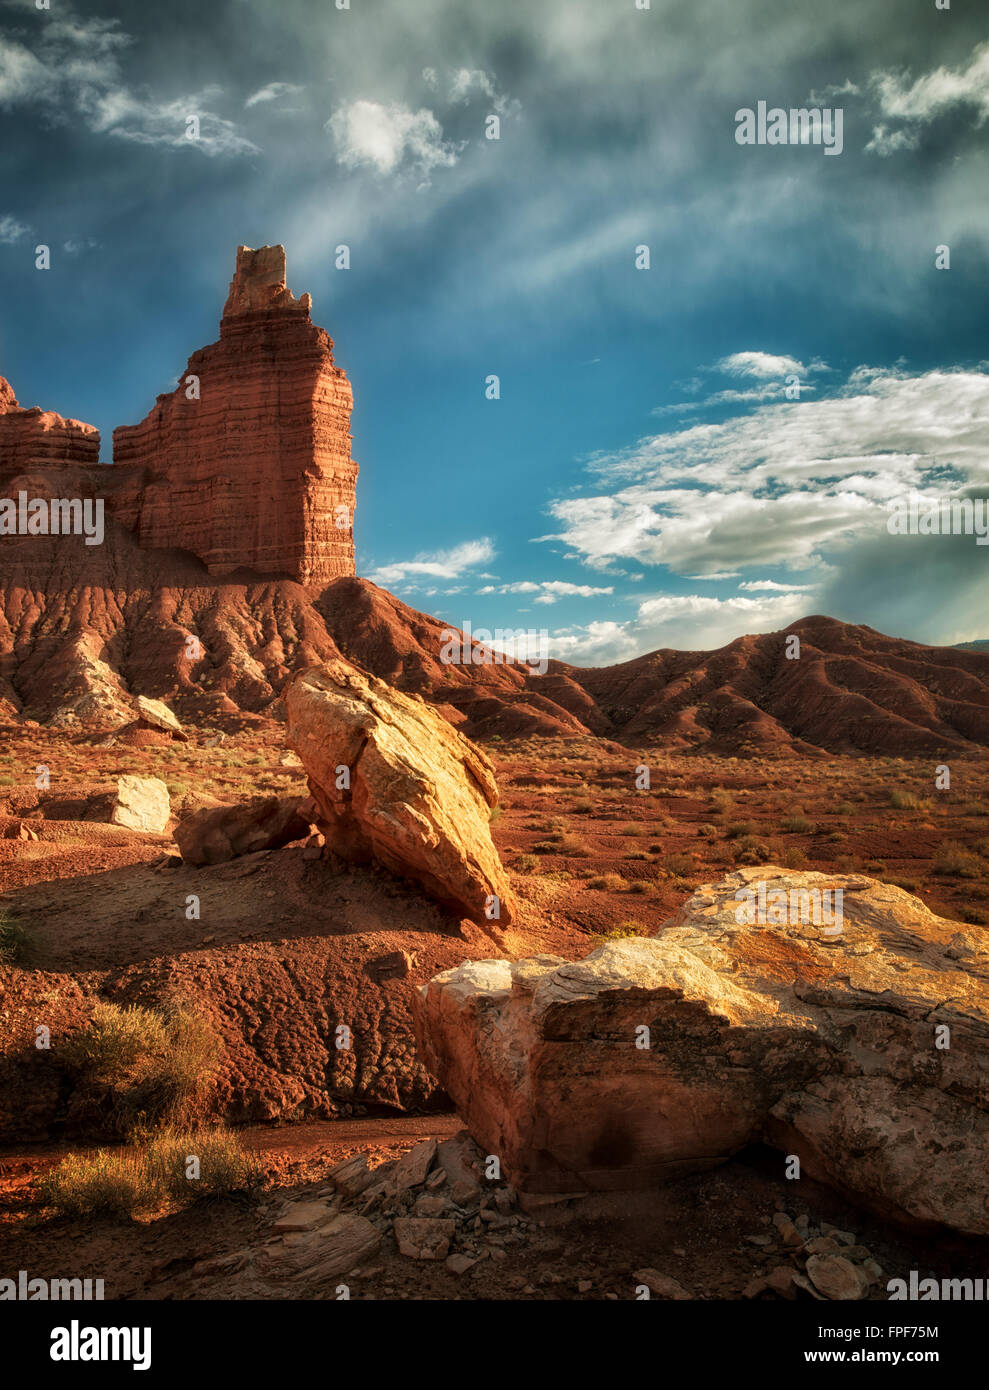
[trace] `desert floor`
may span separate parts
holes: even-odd
[[[886,757],[758,761],[625,748],[593,740],[494,742],[488,744],[503,797],[491,830],[520,902],[519,921],[508,931],[474,929],[447,917],[386,876],[356,872],[331,880],[292,846],[199,871],[175,863],[169,837],[144,837],[90,821],[29,821],[39,838],[14,838],[17,816],[3,817],[0,842],[1,903],[31,928],[23,966],[0,971],[0,1043],[7,1022],[42,993],[70,995],[96,980],[161,977],[202,1001],[221,988],[226,996],[271,953],[345,972],[348,947],[373,935],[376,950],[415,947],[411,987],[458,958],[547,951],[578,959],[608,934],[654,933],[700,885],[741,864],[775,863],[793,868],[860,871],[907,888],[943,917],[989,925],[989,760],[958,761],[950,767],[950,789],[936,790],[934,764]],[[647,1266],[673,1277],[697,1298],[740,1298],[758,1275],[798,1258],[779,1246],[772,1217],[779,1210],[854,1233],[890,1277],[910,1272],[986,1275],[987,1245],[898,1232],[809,1180],[787,1183],[780,1155],[760,1147],[711,1172],[687,1177],[653,1193],[595,1197],[534,1211],[466,1275],[387,1251],[351,1281],[354,1298],[632,1298],[635,1270]],[[326,1169],[355,1151],[392,1158],[425,1136],[445,1137],[460,1128],[455,1115],[433,1105],[410,1115],[384,1103],[343,1105],[332,1119],[307,1116],[291,1124],[292,1108],[265,1094],[267,1124],[244,1123],[240,1137],[261,1155],[265,1184],[252,1198],[220,1199],[135,1220],[54,1216],[39,1196],[36,1178],[79,1142],[7,1142],[0,1151],[0,1272],[105,1277],[107,1298],[196,1298],[195,1262],[262,1240],[284,1200],[324,1189]],[[277,724],[251,718],[230,723],[222,740],[129,747],[42,728],[5,728],[0,755],[0,802],[32,784],[36,766],[48,766],[53,786],[101,785],[128,771],[165,779],[178,817],[210,797],[230,802],[262,792],[306,792],[303,772]],[[175,907],[194,891],[215,908],[190,922]],[[284,1297],[336,1297],[332,1288],[286,1287]],[[649,790],[635,788],[636,769],[649,767]],[[246,1010],[244,1027],[264,1022]]]

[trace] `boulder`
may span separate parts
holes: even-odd
[[[235,805],[201,808],[182,821],[175,831],[175,838],[184,861],[198,865],[222,863],[240,855],[276,848],[307,836],[310,830],[310,821],[300,806],[300,798],[296,795],[257,797]]]
[[[490,836],[489,813],[499,798],[491,764],[481,750],[453,728],[419,697],[411,697],[339,661],[299,673],[285,691],[288,741],[302,759],[329,849],[351,862],[379,862],[394,873],[416,880],[432,897],[479,922],[511,923],[513,910],[505,874]]]
[[[164,702],[139,695],[136,699],[138,721],[172,735],[180,741],[187,741],[187,736],[174,713]]]
[[[943,1226],[974,1235],[989,1235],[989,1182],[983,1157],[989,1148],[989,949],[983,932],[935,916],[914,895],[864,876],[789,872],[772,866],[740,870],[696,892],[654,938],[610,941],[577,963],[553,958],[472,961],[434,977],[416,996],[416,1027],[421,1057],[450,1095],[473,1136],[523,1192],[580,1191],[643,1187],[718,1164],[754,1140],[771,1143],[800,1160],[801,1171],[830,1184],[882,1216],[922,1229]],[[841,890],[840,911],[819,911],[825,890]]]
[[[163,833],[171,816],[170,798],[166,784],[159,779],[127,774],[118,779],[116,801],[111,814],[111,823],[125,827],[155,833]]]

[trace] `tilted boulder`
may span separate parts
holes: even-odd
[[[301,756],[329,849],[353,862],[377,861],[396,874],[416,880],[433,897],[479,921],[511,922],[513,913],[507,882],[489,830],[489,811],[497,804],[498,794],[492,767],[484,754],[418,697],[411,697],[339,661],[298,674],[285,692],[288,743]]]
[[[300,797],[296,795],[256,797],[242,803],[201,808],[185,818],[175,830],[174,836],[183,860],[196,865],[220,864],[240,855],[280,847],[308,835],[311,827],[309,817],[300,807]]]
[[[989,1232],[989,945],[981,932],[935,916],[914,895],[864,876],[795,873],[764,866],[740,870],[698,890],[655,937],[610,941],[576,964],[553,957],[469,962],[432,978],[416,997],[416,1030],[422,1059],[453,1099],[472,1135],[522,1190],[550,1192],[643,1187],[722,1162],[751,1141],[766,1141],[799,1158],[802,1172],[829,1183],[883,1216],[919,1227],[945,1226],[978,1236]],[[842,891],[841,912],[828,914],[825,890]]]

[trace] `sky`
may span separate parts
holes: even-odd
[[[547,631],[551,655],[583,665],[605,665],[663,647],[703,650],[819,612],[931,644],[989,637],[985,600],[989,550],[970,535],[890,535],[893,499],[989,496],[989,10],[971,0],[823,5],[817,0],[531,0],[340,0],[174,0],[169,4],[0,0],[0,368],[20,400],[98,425],[109,461],[113,426],[137,422],[177,380],[191,351],[215,340],[237,245],[285,244],[290,289],[307,293],[354,387],[353,452],[361,467],[355,528],[358,570],[414,606],[461,627]],[[814,142],[739,144],[737,112],[759,105],[841,112],[841,148]],[[51,269],[35,269],[35,246],[51,247]]]

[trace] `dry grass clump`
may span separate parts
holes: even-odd
[[[65,1048],[65,1057],[83,1084],[106,1091],[107,1126],[112,1133],[126,1134],[135,1129],[147,1132],[163,1124],[178,1123],[191,1119],[220,1057],[220,1042],[205,1020],[183,1006],[170,1006],[161,1011],[137,1005],[122,1006],[107,1002],[97,1003],[87,1028],[70,1039]]]
[[[237,1136],[221,1129],[180,1130],[168,1127],[143,1148],[131,1146],[118,1151],[99,1150],[91,1154],[71,1154],[38,1182],[42,1197],[60,1215],[86,1217],[99,1214],[130,1216],[157,1211],[165,1204],[186,1204],[245,1191],[257,1182],[263,1169],[257,1156],[243,1147]]]
[[[615,927],[595,935],[593,940],[600,943],[611,941],[648,936],[648,929],[645,924],[633,919],[622,922]]]
[[[30,944],[30,934],[24,924],[5,910],[0,910],[0,965],[9,965],[21,963],[24,959]]]
[[[985,870],[985,866],[977,855],[957,841],[943,841],[934,856],[933,873],[940,875],[967,878],[980,878]]]

